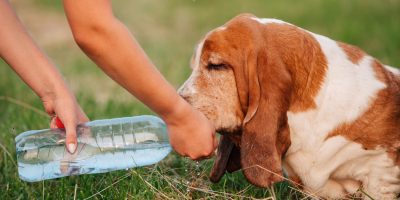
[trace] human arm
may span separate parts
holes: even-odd
[[[41,99],[47,113],[53,117],[50,126],[56,128],[55,115],[62,121],[66,129],[66,144],[70,152],[75,152],[76,142],[76,127],[78,123],[88,121],[87,118],[76,101],[74,96],[67,86],[58,70],[45,54],[39,48],[34,42],[21,23],[7,0],[0,0],[0,14],[1,18],[0,23],[0,55],[12,68],[21,78]]]
[[[157,113],[166,122],[172,147],[180,154],[196,159],[210,155],[216,147],[215,140],[215,131],[213,126],[204,115],[194,109],[178,95],[176,91],[164,78],[149,59],[143,50],[129,31],[113,14],[110,0],[64,0],[64,6],[69,23],[75,39],[77,43],[81,48],[101,69],[122,86]]]

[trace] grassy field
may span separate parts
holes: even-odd
[[[242,12],[249,12],[261,17],[279,18],[307,29],[360,47],[386,64],[400,67],[400,0],[328,0],[280,1],[258,0],[247,1],[235,0],[226,1],[204,0],[170,0],[166,1],[148,0],[135,1],[113,1],[114,9],[117,15],[135,35],[158,68],[176,88],[191,74],[188,65],[194,46],[204,34]],[[14,140],[17,134],[26,130],[48,128],[49,119],[42,110],[41,102],[35,95],[13,72],[4,62],[0,62],[0,199],[193,199],[252,199],[256,198],[273,199],[301,199],[306,197],[294,189],[286,182],[278,184],[269,189],[259,189],[247,183],[240,172],[226,175],[219,184],[211,184],[208,180],[212,159],[198,163],[172,154],[157,165],[146,167],[97,175],[84,175],[34,183],[25,183],[18,178]],[[59,67],[77,97],[80,104],[91,119],[97,119],[148,114],[152,112],[108,78],[84,55],[74,43],[66,22],[60,1],[46,0],[12,0],[19,15],[30,31],[33,37]]]

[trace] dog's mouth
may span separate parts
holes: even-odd
[[[241,128],[233,132],[221,129],[218,129],[217,132],[221,134],[220,140],[218,148],[216,157],[214,163],[210,176],[210,180],[213,182],[218,182],[222,177],[225,173],[227,171],[230,173],[240,169],[241,168],[240,157],[240,150]]]
[[[215,131],[221,135],[221,136],[225,136],[229,138],[237,147],[240,147],[241,136],[242,132],[241,127],[238,127],[234,129],[227,129],[221,128],[223,129],[218,129]],[[222,141],[222,140],[223,139],[219,140]]]

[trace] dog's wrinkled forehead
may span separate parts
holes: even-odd
[[[231,21],[224,25],[213,30],[206,34],[203,40],[200,41],[196,48],[193,56],[191,65],[193,70],[197,67],[202,65],[206,65],[210,63],[215,64],[221,64],[221,63],[233,66],[241,63],[234,63],[240,58],[244,58],[249,49],[253,49],[254,45],[257,45],[254,32],[255,33],[260,23],[246,16],[241,16]]]
[[[217,63],[221,62],[223,55],[224,51],[221,47],[225,45],[223,44],[228,42],[226,40],[223,36],[224,33],[220,33],[225,30],[226,30],[226,27],[222,26],[210,32],[205,36],[203,40],[201,40],[195,48],[194,53],[191,60],[191,68],[193,69],[197,69],[200,65],[210,63]]]

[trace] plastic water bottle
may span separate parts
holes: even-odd
[[[153,116],[145,116],[140,116],[102,120],[98,120],[79,125],[77,128],[78,142],[77,148],[74,154],[70,154],[65,147],[65,129],[59,129],[33,130],[22,133],[15,138],[18,164],[18,170],[20,178],[25,181],[32,182],[68,176],[72,175],[102,173],[117,170],[149,165],[153,164],[158,162],[168,155],[171,150],[165,124],[160,118]]]

